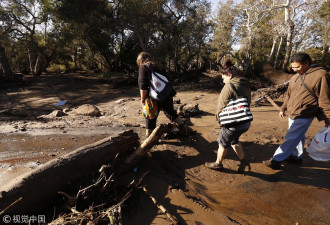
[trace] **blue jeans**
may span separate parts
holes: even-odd
[[[305,142],[305,138],[303,138],[298,144],[295,150],[293,151],[292,156],[293,156],[298,159],[301,159],[303,156],[303,151]],[[289,124],[288,128],[290,129],[290,128],[294,121],[293,119],[289,118],[288,120]]]
[[[314,118],[315,117],[310,117],[312,118],[297,118],[291,121],[289,121],[289,125],[292,121],[292,123],[285,137],[286,140],[278,147],[274,154],[273,159],[276,161],[282,161],[286,159],[291,155],[301,157],[303,156],[298,154],[302,152],[297,152],[298,149],[299,151],[300,144],[302,149],[305,141],[305,133],[306,133]]]

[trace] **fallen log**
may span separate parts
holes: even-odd
[[[276,110],[280,111],[280,107],[267,95],[265,95],[265,98],[274,106]]]
[[[138,143],[138,135],[132,129],[119,134],[114,137],[106,138],[97,142],[80,148],[62,157],[53,160],[29,172],[18,177],[0,188],[0,212],[6,209],[3,213],[8,214],[24,214],[37,212],[47,206],[58,197],[58,191],[63,190],[87,176],[92,172],[97,171],[100,167],[113,159],[117,153],[123,154]],[[18,200],[21,196],[23,198],[9,208],[7,207]]]
[[[128,167],[130,167],[137,163],[141,158],[143,156],[148,152],[149,152],[154,145],[158,143],[158,141],[163,134],[168,132],[173,128],[173,124],[169,124],[165,125],[166,124],[162,124],[160,125],[154,129],[150,136],[130,155],[126,160],[124,164]],[[122,168],[125,169],[127,168]]]

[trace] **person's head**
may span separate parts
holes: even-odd
[[[147,63],[152,61],[152,56],[148,53],[146,52],[142,52],[138,54],[136,62],[139,68],[142,64]]]
[[[293,55],[290,61],[291,63],[291,67],[296,73],[303,74],[310,68],[312,62],[311,58],[308,54],[304,53],[298,53],[294,55]]]
[[[227,60],[223,66],[223,68],[220,72],[222,76],[223,82],[224,84],[229,83],[232,78],[235,77],[240,76],[240,72],[238,68],[235,67],[233,63],[229,60]]]

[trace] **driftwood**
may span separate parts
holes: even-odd
[[[140,187],[144,178],[150,171],[145,172],[137,183],[133,180],[127,187],[128,191],[121,196],[111,196],[111,190],[109,190],[106,192],[99,192],[95,189],[92,191],[93,187],[101,186],[98,184],[107,182],[106,179],[106,175],[104,169],[100,175],[96,183],[89,186],[79,191],[76,197],[72,197],[65,193],[61,193],[66,196],[72,204],[72,198],[77,200],[82,192],[86,190],[90,191],[88,194],[84,192],[84,197],[90,197],[92,192],[92,196],[93,195],[97,195],[96,198],[104,200],[101,204],[94,206],[95,199],[90,199],[89,204],[85,205],[87,207],[81,211],[76,210],[78,206],[71,208],[72,213],[62,215],[58,218],[50,223],[48,224],[55,225],[84,224],[103,224],[122,225],[122,218],[121,211],[123,203],[132,195],[133,191]],[[112,165],[107,165],[107,167],[114,167],[113,162]],[[111,183],[116,183],[113,179]],[[123,191],[112,191],[113,192],[121,192]],[[109,177],[113,177],[112,173]]]
[[[272,87],[258,89],[253,95],[253,99],[254,98],[257,96],[259,97],[254,101],[254,105],[257,106],[262,102],[267,101],[271,103],[275,108],[275,109],[279,111],[280,109],[280,108],[273,100],[273,99],[278,98],[286,92],[289,82],[286,82],[286,83]]]
[[[274,106],[276,110],[280,111],[280,107],[267,95],[265,95],[265,98]]]
[[[148,152],[149,152],[154,145],[157,144],[161,136],[165,133],[169,132],[173,127],[173,125],[171,124],[166,124],[168,125],[162,124],[157,127],[154,130],[148,138],[142,143],[140,147],[139,147],[126,159],[125,164],[126,165],[129,167],[130,167],[137,163],[141,158],[143,156]]]
[[[126,152],[138,143],[138,135],[131,130],[119,134],[118,136],[106,138],[97,142],[78,149],[62,157],[53,160],[31,171],[16,178],[4,186],[1,187],[0,192],[0,211],[5,209],[22,196],[22,200],[11,207],[7,209],[6,213],[18,214],[27,213],[33,213],[49,205],[58,195],[58,191],[66,188],[87,176],[92,172],[98,170],[102,165],[111,161],[119,153],[121,154]]]
[[[177,218],[168,212],[168,210],[162,205],[158,204],[156,199],[149,193],[145,187],[143,187],[143,191],[148,194],[150,198],[157,207],[171,220],[172,224],[176,225],[177,224],[179,223]]]

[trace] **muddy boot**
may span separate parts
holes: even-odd
[[[206,162],[204,165],[208,168],[210,169],[217,170],[221,171],[223,168],[223,164],[214,162]]]
[[[244,159],[242,160],[240,160],[240,162],[239,166],[237,170],[238,173],[243,173],[245,172],[245,168],[248,167],[248,171],[251,171],[251,167],[249,163],[250,162],[248,162]]]
[[[273,160],[273,158],[268,159],[270,160],[263,161],[263,164],[275,170],[279,170],[281,167],[281,162]]]
[[[178,126],[179,131],[180,129],[180,133],[184,136],[189,136],[191,132],[190,130],[184,123],[180,117],[179,117],[175,120],[174,121]]]

